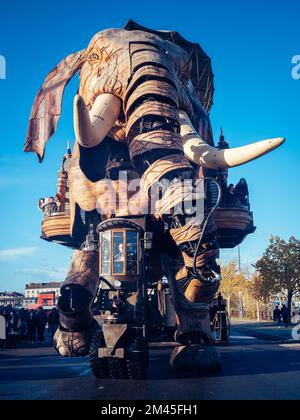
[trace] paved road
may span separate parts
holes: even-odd
[[[274,334],[257,338],[255,325],[237,325],[233,329],[233,336],[229,345],[220,347],[224,363],[223,371],[216,375],[193,378],[188,376],[178,377],[168,368],[168,360],[171,349],[167,347],[161,347],[153,348],[150,353],[150,378],[144,381],[106,380],[96,380],[90,373],[87,359],[60,359],[50,347],[9,350],[0,350],[0,399],[7,400],[19,399],[23,400],[56,399],[124,400],[143,399],[149,400],[178,399],[182,400],[189,399],[203,400],[217,399],[222,400],[237,399],[300,399],[300,345],[296,342],[280,343]]]

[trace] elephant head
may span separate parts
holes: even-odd
[[[157,33],[114,29],[100,32],[95,35],[87,49],[68,56],[50,72],[37,95],[31,113],[25,148],[25,152],[36,152],[40,160],[43,160],[45,145],[51,136],[55,133],[61,113],[63,93],[67,84],[76,73],[80,72],[80,87],[74,101],[74,128],[77,141],[82,147],[89,148],[96,146],[108,135],[115,126],[117,121],[123,121],[123,141],[130,134],[125,125],[130,125],[131,116],[140,105],[144,96],[164,96],[163,100],[171,109],[167,116],[173,118],[179,126],[176,141],[170,143],[173,148],[181,149],[189,160],[204,167],[213,168],[226,168],[240,165],[257,158],[277,148],[284,142],[284,138],[270,139],[239,148],[220,151],[207,143],[192,123],[196,103],[204,116],[209,122],[209,118],[195,93],[190,79],[191,73],[190,57],[184,49],[173,43],[162,38]],[[160,86],[158,91],[150,80],[159,80]],[[159,111],[150,110],[146,111],[151,114]],[[145,115],[137,114],[136,119]]]
[[[97,51],[96,46],[89,48],[70,55],[61,61],[47,76],[35,99],[32,109],[29,122],[24,151],[37,153],[40,162],[43,160],[46,143],[56,131],[61,114],[62,108],[62,101],[65,88],[68,83],[77,72],[82,72],[81,81],[81,87],[86,85],[86,79],[90,77],[89,84],[86,90],[87,95],[93,94],[93,98],[90,98],[90,109],[88,110],[87,106],[83,99],[80,95],[76,95],[74,102],[74,126],[77,140],[84,146],[90,147],[99,140],[98,135],[103,138],[107,135],[120,112],[120,106],[121,102],[115,95],[107,94],[94,94],[97,88],[94,91],[91,86],[99,77],[99,57],[93,50]]]

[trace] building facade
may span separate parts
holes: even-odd
[[[54,293],[55,294],[55,298],[56,304],[60,294],[60,290],[62,283],[60,282],[52,282],[48,283],[31,283],[26,285],[25,292],[24,294],[26,299],[38,300],[40,294]]]
[[[21,294],[16,292],[0,292],[0,306],[8,306],[10,305],[14,307],[23,307],[24,295]]]

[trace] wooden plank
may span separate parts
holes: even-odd
[[[55,215],[45,218],[42,223],[42,232],[45,237],[49,238],[57,236],[71,236],[70,225],[70,215],[64,214],[58,215],[60,214],[56,215]]]

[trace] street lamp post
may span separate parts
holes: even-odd
[[[240,245],[238,245],[238,263],[239,271],[241,274],[241,256],[240,249]]]
[[[258,301],[256,302],[257,306],[257,321],[260,322],[260,313],[259,302]]]
[[[242,322],[243,319],[243,315],[244,305],[242,292],[239,292],[240,304],[240,318]]]

